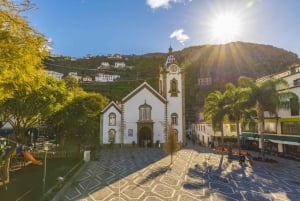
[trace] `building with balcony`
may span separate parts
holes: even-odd
[[[291,155],[300,158],[300,121],[299,108],[300,86],[300,64],[296,64],[291,66],[286,70],[272,75],[267,76],[257,79],[257,82],[261,82],[269,79],[276,78],[280,78],[286,80],[288,84],[288,88],[281,88],[277,91],[290,91],[297,95],[297,98],[292,98],[288,100],[290,108],[286,109],[280,108],[277,112],[277,116],[273,115],[268,112],[264,113],[265,117],[264,130],[265,131],[264,136],[265,146],[267,151],[282,155]],[[260,137],[255,130],[251,132],[249,130],[248,132],[244,130],[241,135],[247,143],[253,144],[259,144],[260,148]]]

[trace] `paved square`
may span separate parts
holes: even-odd
[[[166,155],[162,149],[154,148],[130,148],[102,149],[97,156],[97,160],[89,162],[81,172],[74,177],[69,185],[62,189],[61,194],[53,200],[68,201],[130,201],[134,200],[149,201],[220,201],[224,200],[228,201],[253,200],[275,200],[277,201],[300,200],[300,162],[276,158],[280,162],[276,164],[267,164],[259,162],[255,162],[252,166],[248,164],[242,168],[237,161],[228,160],[227,155],[216,154],[212,153],[210,149],[189,144],[188,146],[180,150],[174,158],[173,165],[170,166],[170,157]]]

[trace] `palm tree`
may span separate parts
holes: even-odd
[[[224,144],[224,135],[223,126],[224,116],[226,115],[225,100],[224,94],[217,90],[209,94],[205,100],[204,107],[204,115],[205,119],[209,119],[212,120],[212,125],[214,130],[216,129],[219,124],[221,132],[222,147]]]
[[[289,99],[296,96],[291,92],[283,89],[288,89],[288,84],[285,80],[281,79],[273,79],[271,78],[261,82],[256,82],[249,78],[245,77],[239,77],[239,85],[248,89],[252,92],[249,101],[254,106],[255,106],[258,123],[258,133],[260,137],[261,151],[264,160],[264,111],[268,111],[278,117],[277,112],[279,108],[289,108]]]
[[[250,94],[248,92],[250,91],[240,87],[235,87],[235,85],[231,83],[227,83],[229,84],[226,84],[226,91],[224,92],[224,96],[226,104],[225,107],[230,115],[232,116],[235,122],[236,126],[236,130],[238,142],[238,146],[239,152],[240,154],[240,121],[242,116],[248,105],[247,105],[249,97]]]

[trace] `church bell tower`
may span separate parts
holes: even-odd
[[[186,139],[185,138],[185,111],[184,96],[185,98],[184,91],[184,82],[182,68],[178,65],[174,55],[173,54],[173,50],[171,46],[170,48],[164,66],[160,68],[159,89],[159,93],[164,96],[167,100],[166,113],[167,125],[171,125],[176,132],[178,137],[178,142],[185,143]]]

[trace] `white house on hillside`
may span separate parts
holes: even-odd
[[[113,82],[117,79],[120,78],[120,75],[112,75],[101,73],[99,73],[99,74],[95,76],[95,81],[98,82]]]
[[[60,72],[46,70],[46,72],[45,70],[46,75],[56,77],[58,79],[63,79],[61,78],[65,75],[62,73],[58,73]]]
[[[210,77],[200,77],[202,78],[198,78],[198,85],[201,86],[211,86],[212,84],[212,78]]]
[[[82,76],[82,78],[81,78],[83,82],[92,82],[93,81],[92,77],[88,76]]]
[[[69,72],[68,75],[71,76],[78,76],[78,73],[76,72]]]
[[[97,67],[97,69],[109,69],[110,67],[110,66],[109,62],[101,62],[100,66]]]
[[[125,68],[126,66],[127,65],[123,62],[115,62],[115,63],[114,67],[117,68]]]

